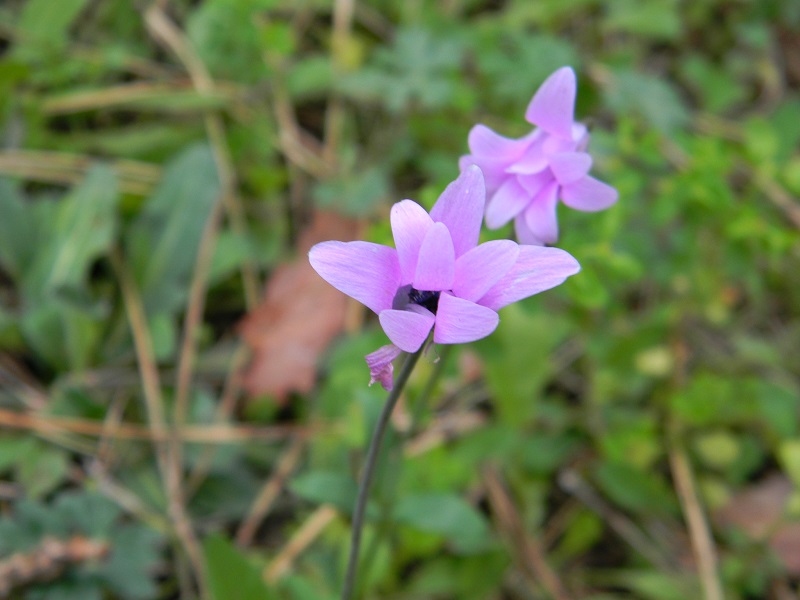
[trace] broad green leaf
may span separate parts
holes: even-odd
[[[202,233],[220,191],[215,162],[210,149],[205,145],[192,147],[182,153],[166,167],[162,180],[145,205],[141,213],[126,233],[128,256],[138,286],[149,314],[170,313],[180,307],[187,294]]]
[[[343,512],[348,514],[352,512],[355,505],[357,493],[357,484],[349,475],[327,471],[312,471],[294,478],[289,485],[291,491],[301,497],[313,502],[331,504]]]
[[[118,523],[108,534],[109,544],[112,549],[110,556],[98,567],[98,574],[107,588],[124,600],[148,600],[158,596],[155,576],[160,558],[159,546],[164,543],[160,535],[154,531],[138,523]]]
[[[29,0],[23,4],[24,8],[20,17],[18,24],[20,43],[15,50],[24,56],[40,47],[44,47],[50,50],[55,50],[66,41],[69,29],[87,4],[89,0]]]
[[[609,14],[603,25],[610,30],[644,37],[656,40],[673,41],[679,38],[682,33],[682,24],[680,18],[678,0],[617,0],[608,4]]]
[[[661,513],[667,513],[676,509],[677,505],[665,482],[650,470],[639,469],[624,463],[616,462],[602,462],[594,471],[595,478],[604,492],[616,502],[628,510],[640,512]]]
[[[10,181],[0,178],[0,235],[0,266],[17,280],[21,277],[30,261],[31,257],[36,249],[35,241],[35,221],[32,213],[22,196]]]
[[[209,584],[211,591],[212,600],[269,600],[276,597],[263,581],[259,568],[255,565],[237,548],[227,539],[217,534],[204,539],[203,548],[207,563]]]
[[[19,480],[25,490],[28,497],[38,498],[50,492],[66,478],[68,470],[67,456],[64,451],[39,444],[34,451],[24,456],[18,464],[18,474]]]
[[[460,63],[463,50],[461,43],[455,39],[438,36],[423,28],[411,27],[398,30],[391,47],[378,48],[370,65],[341,79],[338,83],[340,90],[357,100],[368,100],[379,101],[390,111],[394,113],[417,106],[427,109],[441,108],[454,100],[456,70]]]
[[[257,81],[268,73],[264,63],[262,43],[258,25],[264,20],[258,17],[276,4],[275,0],[209,0],[200,4],[190,15],[187,21],[187,29],[189,37],[204,63],[209,67],[213,74],[249,83]]]
[[[0,473],[2,473],[19,462],[24,457],[36,451],[36,442],[34,438],[28,437],[13,437],[9,436],[0,438]]]
[[[512,305],[503,309],[498,329],[490,336],[474,344],[484,361],[486,379],[500,418],[503,422],[517,426],[531,417],[536,412],[536,400],[550,373],[552,351],[563,338],[565,331],[564,322],[555,314],[530,314],[518,305]],[[541,302],[541,297],[535,297],[527,302]]]
[[[389,194],[389,183],[386,175],[381,168],[372,167],[359,174],[346,176],[338,179],[322,182],[315,187],[313,194],[314,199],[320,206],[334,209],[340,212],[357,216],[369,215]]]
[[[442,535],[452,544],[455,550],[466,554],[484,551],[490,542],[489,528],[484,518],[469,504],[458,496],[447,494],[419,494],[403,497],[397,502],[393,514],[395,521],[415,528],[425,532]]]
[[[634,113],[641,117],[650,125],[666,134],[675,133],[687,125],[689,120],[689,112],[684,102],[667,79],[635,71],[621,69],[615,72],[612,80],[606,91],[606,103],[617,114]]]
[[[109,166],[97,165],[91,168],[83,182],[54,205],[43,205],[37,215],[40,245],[37,249],[31,267],[23,278],[23,292],[29,303],[36,304],[53,301],[52,294],[62,289],[79,290],[83,288],[87,273],[94,260],[107,251],[113,241],[116,228],[116,211],[118,196],[116,176]]]

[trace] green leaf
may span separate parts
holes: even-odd
[[[212,600],[269,600],[277,597],[266,585],[261,576],[260,570],[253,564],[228,540],[218,535],[214,535],[204,539],[203,548],[208,568],[208,576]]]
[[[0,233],[0,265],[11,275],[16,279],[20,278],[25,271],[36,248],[32,242],[35,238],[35,223],[33,215],[16,188],[7,179],[0,179]]]
[[[158,596],[155,580],[155,573],[160,559],[158,548],[161,542],[161,537],[158,533],[139,524],[117,524],[109,534],[109,544],[112,550],[110,555],[99,567],[97,571],[106,586],[120,597],[129,600],[148,600]]]
[[[444,107],[454,99],[456,71],[461,61],[463,49],[458,41],[437,36],[425,29],[417,27],[399,29],[391,47],[378,49],[370,65],[338,81],[340,90],[356,99],[380,101],[389,111],[396,113],[416,105],[429,109]]]
[[[202,233],[220,191],[216,167],[210,148],[200,144],[184,151],[166,167],[162,180],[127,233],[126,238],[129,259],[147,311],[151,315],[162,313],[168,314],[180,308],[187,294]]]
[[[89,0],[29,0],[23,4],[24,8],[17,25],[20,44],[16,47],[16,51],[24,56],[28,52],[32,51],[41,46],[46,46],[54,50],[64,44],[67,38],[69,28],[86,5]]]
[[[357,484],[350,475],[326,471],[311,471],[293,479],[289,486],[291,491],[301,497],[313,502],[330,504],[347,514],[352,513],[356,501],[357,491]]]
[[[116,230],[116,210],[118,199],[117,181],[113,169],[104,165],[96,165],[89,170],[84,181],[54,206],[43,205],[37,215],[40,244],[30,268],[23,277],[23,292],[28,302],[35,304],[51,301],[53,293],[64,289],[82,290],[85,284],[85,278],[92,262],[109,249]]]
[[[372,167],[357,175],[352,175],[328,181],[322,182],[314,188],[313,196],[315,201],[322,207],[333,208],[338,212],[359,216],[370,214],[389,194],[389,184],[386,174],[381,168]]]
[[[456,551],[469,554],[486,550],[490,540],[489,528],[484,518],[469,504],[458,496],[447,494],[420,494],[406,496],[398,501],[393,513],[395,521],[415,528],[425,532],[442,535],[451,543]]]
[[[609,30],[627,33],[657,40],[669,41],[678,39],[681,35],[683,30],[682,24],[678,10],[678,0],[616,0],[608,5],[609,15],[604,24]]]
[[[0,474],[15,465],[24,457],[35,451],[36,445],[35,439],[28,437],[5,437],[0,439]]]
[[[38,498],[45,495],[59,485],[66,478],[68,471],[67,457],[64,451],[41,445],[32,452],[23,457],[19,464],[18,471],[18,477],[28,496],[32,498]]]
[[[595,470],[594,474],[595,478],[606,494],[625,509],[650,513],[667,513],[676,509],[676,503],[667,486],[657,475],[650,471],[646,471],[624,463],[614,462],[602,462]]]
[[[552,352],[565,334],[564,322],[554,313],[530,314],[518,305],[511,305],[503,310],[499,327],[492,335],[475,343],[485,365],[486,380],[498,410],[498,416],[505,424],[517,427],[531,417],[536,409],[536,400],[550,373]],[[529,302],[541,302],[538,297]]]
[[[630,70],[620,70],[615,72],[612,80],[606,91],[606,103],[616,113],[621,115],[632,113],[639,115],[650,125],[664,133],[674,133],[688,124],[689,114],[687,107],[670,83],[663,78]]]

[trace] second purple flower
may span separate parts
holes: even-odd
[[[533,97],[526,111],[525,120],[538,127],[522,138],[514,139],[503,137],[484,125],[476,125],[470,132],[468,141],[471,154],[463,157],[460,163],[462,170],[471,165],[479,165],[485,177],[488,199],[486,210],[486,224],[491,229],[498,229],[514,218],[517,239],[524,244],[545,245],[558,240],[557,205],[559,199],[573,209],[592,212],[606,209],[617,201],[618,193],[614,188],[589,175],[593,160],[586,150],[590,136],[585,125],[574,121],[574,113],[577,83],[574,71],[569,67],[563,67],[548,77]]]

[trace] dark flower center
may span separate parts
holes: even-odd
[[[408,298],[410,303],[416,304],[422,306],[435,314],[437,312],[440,293],[439,291],[434,291],[418,290],[412,287],[408,290]]]

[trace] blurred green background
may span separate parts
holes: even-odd
[[[385,394],[368,386],[363,356],[386,341],[375,320],[308,273],[304,253],[314,240],[350,236],[391,244],[387,215],[392,203],[410,196],[429,207],[456,173],[469,129],[479,121],[510,137],[525,134],[524,107],[547,74],[568,63],[579,74],[578,118],[590,123],[596,175],[619,189],[620,203],[598,215],[560,209],[561,246],[578,258],[584,270],[561,287],[502,310],[499,330],[484,341],[423,358],[399,407],[373,496],[361,570],[361,597],[408,599],[786,599],[796,597],[800,571],[800,75],[800,3],[793,0],[333,0],[3,0],[0,13],[0,593],[28,599],[179,598],[314,600],[336,598],[343,578],[355,484],[364,446]]]

